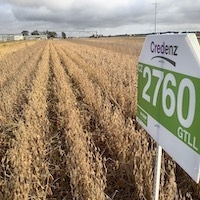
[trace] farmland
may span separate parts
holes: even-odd
[[[39,41],[0,44],[0,162],[0,199],[14,200],[37,200],[41,199],[56,200],[78,199],[83,200],[97,200],[110,199],[115,200],[152,199],[154,166],[155,162],[155,149],[156,145],[144,130],[135,122],[137,99],[137,62],[144,40],[143,38],[109,38],[105,39],[86,39]],[[166,200],[177,199],[200,199],[199,186],[191,180],[175,162],[165,153],[162,160],[162,165],[160,191],[160,199]]]

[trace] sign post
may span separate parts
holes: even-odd
[[[146,37],[141,53],[138,64],[138,94],[137,115],[136,119],[151,136],[185,171],[194,181],[199,182],[200,170],[200,128],[199,124],[200,118],[200,47],[195,34],[176,34],[172,35],[152,35]]]
[[[155,165],[154,181],[154,200],[159,200],[159,190],[160,180],[161,168],[162,152],[162,148],[157,142],[156,158],[156,163],[155,161],[156,167]]]

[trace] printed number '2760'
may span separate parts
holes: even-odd
[[[165,114],[169,117],[173,116],[176,110],[178,118],[178,119],[180,123],[183,127],[188,128],[192,125],[194,118],[195,112],[196,98],[196,94],[194,85],[192,81],[188,78],[183,78],[177,86],[177,81],[175,76],[171,73],[166,73],[166,74],[162,71],[155,69],[151,70],[147,65],[143,70],[142,72],[143,78],[147,79],[147,81],[142,91],[142,98],[156,107],[158,99],[158,95],[161,89],[161,95],[162,107],[164,111]],[[188,104],[187,115],[183,115],[183,105],[184,95],[186,91],[187,89],[189,94]],[[157,81],[151,97],[148,92],[152,84],[152,79],[156,80],[155,79],[155,77]],[[177,89],[178,89],[176,93],[174,92],[173,87],[177,87]]]

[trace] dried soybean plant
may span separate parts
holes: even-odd
[[[6,180],[4,184],[3,194],[5,199],[41,199],[47,197],[47,180],[50,175],[48,171],[47,163],[45,161],[46,150],[45,143],[45,133],[48,129],[48,122],[46,116],[46,99],[47,93],[46,86],[48,79],[49,68],[48,64],[49,50],[47,43],[45,50],[41,60],[38,64],[38,69],[31,91],[28,95],[28,103],[24,109],[23,114],[23,118],[19,120],[17,125],[17,129],[13,131],[13,137],[9,148],[6,153],[5,157],[2,159],[5,169],[5,173],[7,173]]]
[[[80,121],[80,112],[77,107],[76,98],[72,90],[71,81],[68,73],[67,75],[68,66],[63,66],[61,62],[55,48],[52,54],[52,56],[55,77],[57,81],[57,93],[59,100],[59,111],[61,114],[62,123],[65,128],[65,140],[68,150],[66,157],[67,164],[66,169],[70,177],[70,180],[73,197],[75,199],[104,199],[105,197],[104,191],[105,187],[105,169],[104,162],[100,154],[94,144],[88,132],[84,131],[82,125]],[[62,115],[63,112],[66,115]]]
[[[122,199],[126,200],[135,199],[152,199],[154,169],[155,161],[155,144],[145,131],[135,122],[137,99],[137,60],[144,40],[140,38],[109,38],[97,40],[92,39],[44,41],[30,43],[22,42],[11,46],[0,47],[1,64],[5,67],[0,68],[0,93],[1,97],[0,108],[0,157],[1,161],[0,172],[0,199],[77,199],[84,200],[107,199],[117,200]],[[200,199],[199,185],[193,183],[166,153],[163,154],[160,189],[160,199]]]
[[[134,187],[139,198],[151,198],[153,187],[153,174],[155,159],[155,145],[148,135],[137,126],[134,121],[136,108],[137,86],[136,66],[138,53],[138,48],[136,53],[134,63],[132,62],[133,58],[120,55],[113,50],[115,52],[107,51],[101,44],[101,48],[95,48],[94,45],[89,46],[85,43],[80,45],[78,40],[74,44],[73,40],[72,43],[61,44],[68,48],[62,48],[64,52],[63,58],[66,64],[67,65],[72,67],[67,69],[75,81],[84,97],[84,103],[90,105],[90,112],[94,113],[92,118],[96,125],[96,131],[99,132],[99,126],[105,134],[99,135],[100,138],[103,135],[107,144],[107,147],[112,156],[111,156],[114,163],[120,163],[121,166],[120,171],[128,171],[127,175],[121,175],[122,179],[119,183],[125,191],[124,186],[132,185],[128,182],[131,180],[133,188]],[[170,199],[173,198],[177,191],[175,183],[175,165],[167,156],[163,162],[162,178],[161,189],[162,193],[161,198],[166,199],[166,197]],[[127,166],[131,166],[128,170],[124,170]],[[129,176],[128,180],[122,176]],[[111,173],[112,175],[116,176],[116,173]],[[134,158],[137,157],[137,162]],[[131,67],[132,64],[135,68]],[[116,155],[121,157],[116,157]]]
[[[133,138],[140,135],[134,131],[133,126],[131,120],[127,120],[122,111],[122,106],[114,99],[110,93],[109,88],[104,84],[109,84],[109,79],[104,75],[94,73],[92,67],[87,66],[85,65],[81,65],[80,61],[75,60],[74,56],[72,60],[72,55],[68,55],[69,51],[65,50],[61,54],[63,61],[68,68],[69,73],[76,85],[79,89],[81,94],[83,94],[83,98],[85,102],[89,107],[90,113],[93,113],[89,120],[90,126],[92,119],[96,125],[96,126],[93,134],[97,137],[102,138],[102,142],[104,143],[106,150],[105,154],[110,155],[107,159],[108,161],[108,167],[110,168],[114,166],[114,171],[109,170],[110,175],[113,179],[112,181],[110,178],[110,184],[114,184],[117,189],[123,190],[123,193],[128,193],[131,197],[130,190],[128,192],[126,188],[136,188],[135,180],[132,171],[132,167],[134,159],[133,150]],[[110,159],[113,160],[113,164],[109,164]],[[119,177],[119,181],[114,182],[115,178],[117,180]],[[100,79],[101,77],[106,78],[104,79]],[[108,81],[103,82],[103,80],[108,80]],[[144,168],[145,173],[147,168]],[[100,131],[99,135],[96,133]],[[112,189],[111,187],[110,191],[111,193]]]

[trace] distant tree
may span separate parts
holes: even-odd
[[[62,32],[62,38],[65,39],[66,39],[66,33],[64,32]]]
[[[24,30],[20,33],[24,36],[28,36],[29,35],[29,31],[25,30]]]
[[[39,35],[39,34],[38,30],[34,30],[31,34],[32,35]]]
[[[57,37],[57,33],[54,31],[48,31],[47,33],[47,37],[50,38],[56,38]]]

